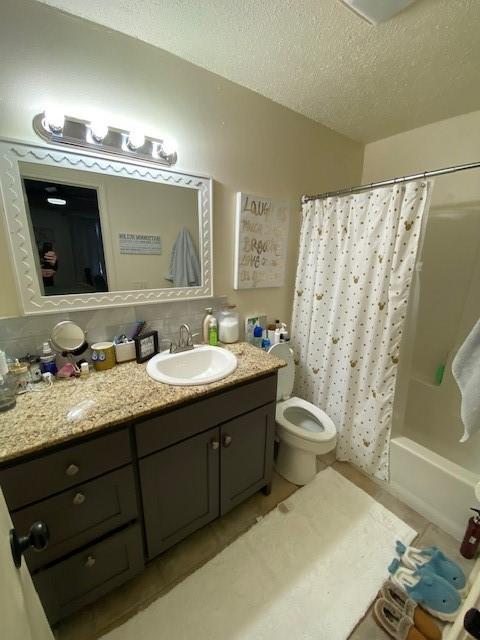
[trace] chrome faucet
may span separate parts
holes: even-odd
[[[178,344],[172,341],[170,345],[170,353],[177,353],[185,351],[194,349],[193,338],[189,325],[184,323],[180,326],[179,331],[179,337]]]

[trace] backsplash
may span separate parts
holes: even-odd
[[[49,339],[51,331],[55,324],[63,320],[71,320],[79,325],[87,334],[87,341],[91,344],[99,341],[110,340],[116,335],[128,332],[136,321],[145,320],[150,328],[159,332],[159,340],[169,341],[177,337],[180,324],[187,322],[193,333],[199,332],[206,307],[211,305],[215,313],[226,301],[226,297],[216,297],[200,300],[178,301],[155,304],[55,314],[0,319],[0,348],[12,357],[21,357],[27,354],[38,354],[44,341]],[[160,348],[165,348],[169,345],[159,343]]]

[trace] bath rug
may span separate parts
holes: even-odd
[[[102,638],[105,640],[245,640],[345,640],[368,609],[388,575],[387,568],[393,556],[397,538],[407,545],[417,536],[413,529],[330,467],[318,474],[311,483],[300,489],[214,558],[144,610]]]

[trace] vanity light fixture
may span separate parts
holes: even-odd
[[[48,110],[36,115],[33,120],[33,127],[38,136],[43,140],[52,144],[63,144],[86,148],[94,151],[125,156],[135,159],[152,162],[166,166],[173,166],[177,161],[176,145],[172,138],[166,137],[162,139],[149,137],[137,130],[130,131],[109,127],[106,123],[94,120],[87,121],[63,114],[57,109]]]
[[[92,121],[89,127],[91,135],[94,141],[98,143],[102,142],[108,134],[109,130],[108,126],[102,121]]]
[[[45,110],[42,124],[44,128],[54,134],[61,134],[64,127],[65,119],[65,115],[58,109],[54,108],[50,108]]]
[[[128,148],[134,151],[138,150],[145,145],[145,135],[140,131],[133,131],[128,134],[127,140],[127,144]]]
[[[161,145],[161,152],[167,156],[171,155],[176,153],[177,148],[177,144],[175,140],[173,138],[166,136],[163,141]]]
[[[61,198],[48,197],[47,200],[48,203],[53,205],[64,206],[68,203],[67,202],[65,199]]]

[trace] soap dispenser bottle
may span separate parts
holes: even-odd
[[[208,344],[212,346],[216,346],[218,343],[218,326],[216,318],[212,316],[209,321]]]
[[[202,338],[204,344],[209,344],[209,331],[210,321],[213,317],[213,308],[205,308],[205,315],[202,321]]]
[[[468,559],[474,558],[477,552],[480,542],[480,510],[475,508],[470,509],[475,513],[468,521],[467,528],[460,548],[460,552],[462,556]]]

